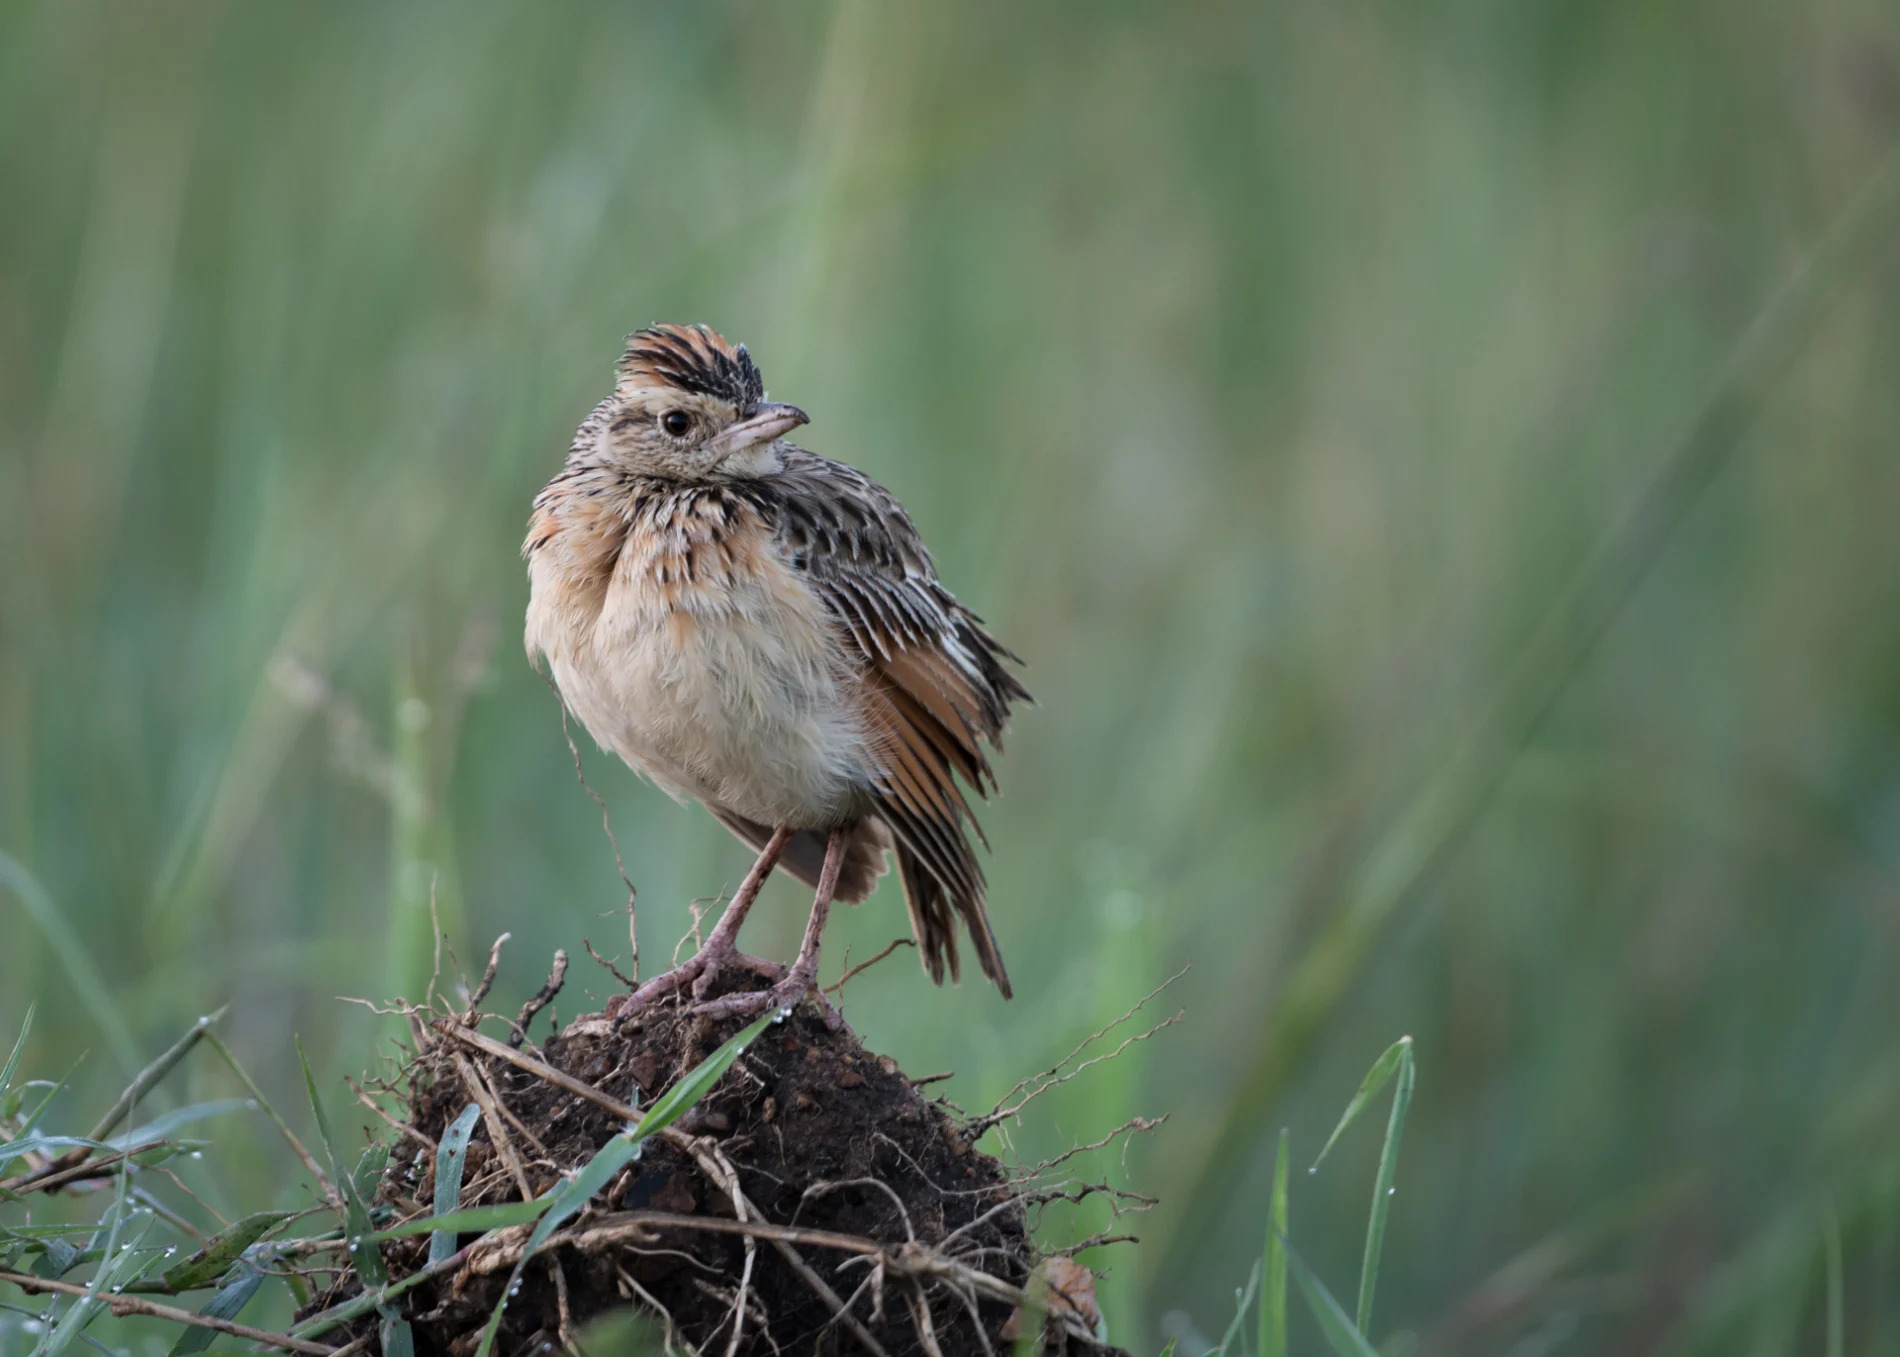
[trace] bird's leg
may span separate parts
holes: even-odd
[[[771,1007],[789,1007],[797,1004],[816,989],[821,937],[849,843],[849,828],[838,828],[831,831],[812,909],[797,960],[781,981],[769,990],[730,994],[696,1008],[698,1013],[709,1016],[749,1015]],[[819,997],[826,1012],[827,1024],[836,1028],[843,1019],[820,993]]]
[[[699,951],[681,969],[693,968],[693,973],[686,978],[694,981],[694,993],[701,996],[724,964],[740,956],[736,944],[738,934],[766,879],[795,833],[793,829],[781,827],[774,831],[713,931]]]
[[[631,1016],[656,1000],[691,985],[708,983],[723,963],[738,956],[735,940],[765,881],[793,836],[793,829],[779,827],[768,840],[713,931],[699,950],[683,963],[645,983],[616,1006],[609,1006],[609,1015],[618,1018]]]

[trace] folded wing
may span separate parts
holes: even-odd
[[[891,494],[852,468],[790,448],[784,473],[760,482],[760,507],[774,527],[782,548],[838,620],[841,635],[862,660],[860,690],[866,728],[870,732],[875,814],[889,828],[923,964],[935,980],[959,976],[956,919],[962,918],[983,971],[1007,997],[1011,986],[987,918],[985,878],[967,836],[982,838],[964,788],[982,796],[995,788],[985,746],[999,748],[1011,704],[1030,696],[1003,663],[1015,659],[940,582],[911,521]]]

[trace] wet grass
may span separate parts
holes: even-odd
[[[0,1029],[38,1003],[28,1059],[97,1107],[171,1034],[230,999],[233,1050],[278,1107],[295,1106],[299,1033],[322,1080],[372,1061],[383,1029],[335,994],[384,995],[429,973],[431,903],[464,962],[506,929],[502,991],[532,992],[554,947],[622,952],[624,892],[545,689],[517,655],[522,521],[630,328],[659,318],[707,320],[752,345],[774,394],[812,411],[811,445],[866,467],[906,499],[950,583],[1033,663],[988,828],[997,923],[1021,997],[930,990],[899,957],[852,982],[853,1024],[979,1107],[1180,968],[1189,1021],[1046,1099],[1016,1147],[1036,1159],[1141,1114],[1169,1124],[1093,1170],[1163,1197],[1136,1246],[1096,1256],[1117,1341],[1152,1352],[1168,1333],[1219,1336],[1263,1242],[1279,1128],[1316,1145],[1375,1053],[1410,1032],[1421,1068],[1369,1331],[1385,1352],[1885,1352],[1900,1334],[1890,1278],[1900,1251],[1895,870],[1900,857],[1898,306],[1879,193],[1900,121],[1900,26],[1873,0],[1811,6],[954,7],[919,16],[861,4],[597,9],[16,5],[0,21],[0,513]],[[639,890],[647,969],[746,864],[720,829],[583,747]],[[1293,1174],[1293,1242],[1352,1316],[1378,1138],[1349,1135],[1318,1177]],[[224,1208],[262,1209],[291,1161],[249,1142],[227,1146],[210,1192]],[[904,925],[887,897],[836,918],[833,956],[869,957]],[[748,935],[755,950],[790,954],[803,906],[775,883]],[[577,965],[566,1014],[611,990]],[[1323,1341],[1296,1298],[1290,1350]]]

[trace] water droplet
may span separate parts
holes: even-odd
[[[189,1157],[194,1160],[203,1160],[203,1152],[200,1150],[194,1150],[190,1152]]]
[[[1388,1187],[1388,1195],[1389,1197],[1396,1194],[1396,1187]]]
[[[347,1246],[347,1251],[352,1254],[358,1252],[358,1242],[352,1239]]]
[[[260,1106],[259,1102],[255,1099],[247,1099],[245,1105],[248,1110],[258,1110]]]
[[[123,1284],[114,1284],[110,1289],[112,1293],[117,1294],[123,1291]]]
[[[776,1011],[773,1020],[775,1024],[782,1024],[792,1016],[794,1010],[789,1006],[783,1006]]]
[[[1318,1166],[1317,1164],[1309,1167],[1307,1171],[1309,1175],[1316,1175]]]
[[[197,1019],[195,1025],[201,1029],[208,1028],[212,1021],[210,1015],[200,1015]]]
[[[170,1258],[176,1254],[177,1250],[176,1246],[168,1246],[164,1252],[164,1257]]]

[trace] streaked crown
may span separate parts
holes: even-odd
[[[765,398],[762,377],[744,345],[733,346],[719,333],[703,325],[660,324],[645,328],[628,337],[627,349],[619,365],[619,388],[623,394],[632,388],[660,386],[728,401],[744,416]]]

